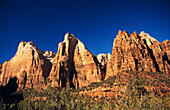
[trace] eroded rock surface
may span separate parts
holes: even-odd
[[[135,32],[132,34],[128,34],[125,30],[124,32],[120,31],[119,32],[114,41],[112,52],[112,55],[110,60],[107,64],[107,67],[106,78],[110,77],[108,76],[113,76],[119,72],[124,71],[128,71],[126,72],[133,71],[137,71],[156,72],[162,72],[168,74],[169,74],[170,71],[169,54],[170,45],[168,40],[163,42],[164,43],[160,43],[155,39],[148,34],[143,32],[139,35]]]
[[[55,53],[51,51],[45,51],[43,55],[47,58],[46,59],[50,60],[51,64],[53,61],[54,56],[55,58]]]
[[[109,53],[107,54],[98,54],[97,57],[98,61],[102,66],[106,65],[109,60],[110,60],[111,54]]]
[[[59,43],[57,55],[53,58],[53,64],[52,69],[50,74],[50,78],[52,81],[52,85],[55,86],[59,86],[64,87],[68,85],[72,86],[70,87],[78,88],[87,85],[92,82],[97,82],[101,80],[102,78],[98,62],[97,57],[87,50],[83,43],[78,39],[74,37],[74,35],[67,33],[66,34],[63,42]]]
[[[152,37],[147,33],[146,34],[143,30],[140,34],[140,37],[141,35],[143,39],[145,39],[147,45],[149,46],[153,44],[155,40],[156,42],[157,40],[156,39]]]
[[[108,54],[99,54],[97,57],[87,50],[85,46],[78,38],[74,37],[74,35],[67,33],[64,38],[64,41],[59,43],[57,55],[51,51],[44,52],[37,48],[33,42],[21,42],[15,55],[11,60],[7,61],[0,65],[0,84],[5,85],[8,83],[10,78],[17,78],[18,89],[22,89],[26,87],[32,88],[30,87],[39,88],[44,86],[44,80],[48,78],[50,79],[52,86],[56,86],[65,87],[69,85],[74,88],[80,88],[88,85],[92,82],[100,82],[107,79],[111,76],[113,76],[120,72],[129,73],[133,71],[140,72],[161,72],[169,75],[170,71],[170,41],[166,39],[163,43],[159,43],[156,39],[152,37],[148,34],[142,31],[139,35],[135,32],[129,35],[126,31],[119,31],[119,32],[115,39],[113,44],[112,55]],[[102,92],[106,90],[102,90],[98,92]]]
[[[52,64],[43,56],[43,51],[39,50],[35,45],[33,42],[27,42],[21,41],[18,47],[18,49],[14,57],[10,60],[3,63],[1,68],[0,79],[0,83],[1,81],[2,85],[6,85],[8,82],[10,78],[12,78],[16,77],[17,79],[18,89],[22,89],[26,87],[30,87],[29,88],[33,87],[38,89],[49,75],[51,68]]]

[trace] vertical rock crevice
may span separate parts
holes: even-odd
[[[157,72],[160,72],[159,67],[159,66],[153,53],[153,50],[149,48],[149,47],[145,39],[144,38],[144,43],[145,43],[148,51],[152,60]],[[151,44],[150,43],[150,45],[151,45]]]

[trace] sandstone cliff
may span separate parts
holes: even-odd
[[[43,54],[44,52],[38,49],[33,42],[25,42],[23,41],[19,44],[18,49],[14,57],[10,60],[3,63],[1,69],[0,77],[0,81],[2,85],[6,85],[8,82],[10,78],[12,78],[16,77],[17,79],[18,89],[22,89],[26,87],[32,88],[31,87],[37,88],[42,85],[42,83],[49,75],[51,68],[52,65],[49,60],[48,61],[44,55],[43,57]]]
[[[170,51],[170,44],[168,40],[163,42],[164,43],[160,43],[155,39],[148,34],[142,31],[140,35],[135,32],[132,34],[128,34],[125,30],[124,32],[120,31],[119,32],[114,41],[111,58],[107,64],[106,78],[110,77],[108,76],[113,76],[119,72],[124,71],[130,72],[131,71],[137,71],[156,72],[162,72],[168,74],[169,74],[170,70],[169,56],[170,54],[169,49]]]
[[[88,85],[92,82],[100,82],[107,79],[111,76],[113,76],[120,72],[130,73],[131,71],[142,72],[161,72],[165,74],[169,75],[170,71],[170,41],[166,39],[163,43],[159,43],[156,39],[152,37],[148,34],[142,31],[139,35],[135,32],[129,35],[126,31],[119,31],[119,32],[115,39],[113,44],[112,55],[108,54],[99,54],[97,57],[87,50],[85,46],[78,38],[74,37],[74,35],[67,33],[66,34],[63,42],[59,43],[57,55],[51,51],[44,52],[37,48],[33,42],[21,42],[15,55],[11,60],[7,61],[0,65],[0,81],[1,85],[6,85],[10,78],[16,77],[19,88],[20,89],[27,87],[39,88],[40,86],[44,86],[44,79],[49,78],[52,86],[66,87],[68,85],[74,88],[80,88]]]
[[[74,35],[67,33],[66,34],[63,42],[59,43],[57,55],[53,58],[53,64],[52,69],[50,73],[50,80],[52,80],[52,85],[55,86],[59,86],[64,87],[68,85],[69,85],[72,87],[77,88],[88,85],[89,84],[92,82],[97,82],[102,80],[100,73],[101,74],[98,61],[95,55],[88,51],[82,42],[78,39],[74,37]]]

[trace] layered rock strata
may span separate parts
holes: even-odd
[[[108,76],[113,76],[119,72],[124,71],[128,71],[126,72],[133,71],[137,71],[156,72],[162,72],[168,74],[169,74],[170,70],[169,56],[170,44],[168,40],[163,42],[164,43],[160,43],[155,39],[148,34],[142,31],[139,35],[135,32],[132,34],[128,34],[125,30],[124,32],[120,31],[119,32],[115,39],[114,40],[111,59],[108,61],[107,65],[106,78],[110,77]]]

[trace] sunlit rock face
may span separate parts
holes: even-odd
[[[44,52],[36,47],[33,42],[20,42],[18,49],[15,55],[11,60],[7,61],[0,65],[0,85],[6,85],[9,81],[10,77],[11,78],[17,77],[18,90],[25,88],[29,88],[33,87],[36,89],[38,89],[45,86],[44,79],[50,79],[51,86],[55,86],[62,87],[70,86],[77,89],[88,85],[92,82],[99,82],[104,80],[120,72],[130,73],[132,71],[137,72],[141,71],[150,72],[161,72],[169,75],[170,71],[170,41],[168,40],[163,41],[163,43],[159,43],[156,39],[152,37],[148,34],[142,31],[140,34],[134,33],[130,34],[125,31],[119,31],[118,34],[114,40],[112,54],[100,54],[96,56],[89,52],[83,43],[77,38],[73,35],[68,33],[65,34],[64,41],[59,43],[57,55],[51,51]]]
[[[142,35],[142,38],[147,42],[145,43],[149,46],[153,44],[155,40],[156,41],[158,42],[155,38],[151,37],[147,32],[146,34],[143,30],[140,34],[141,37]]]
[[[56,55],[53,59],[53,64],[52,69],[50,74],[50,78],[52,81],[52,85],[55,86],[59,86],[64,87],[70,85],[71,87],[78,88],[85,86],[91,83],[92,82],[96,82],[101,81],[102,78],[99,66],[99,61],[98,63],[97,57],[87,50],[83,43],[78,39],[74,37],[74,35],[67,33],[66,34],[63,42],[59,43],[58,47],[58,51]]]
[[[98,54],[97,57],[99,63],[103,66],[107,64],[107,63],[110,59],[111,54],[110,53],[108,54]]]
[[[42,85],[43,86],[42,82],[44,82],[44,81],[49,75],[51,68],[52,65],[49,60],[46,59],[43,55],[44,52],[38,49],[33,42],[27,42],[21,41],[18,47],[18,49],[14,57],[10,60],[3,63],[1,69],[0,77],[0,81],[2,85],[6,85],[8,82],[10,78],[12,78],[16,77],[17,79],[18,89],[22,89],[26,87],[30,87],[29,88],[33,87],[37,89]]]
[[[55,53],[51,51],[45,51],[43,55],[43,57],[44,55],[46,59],[50,60],[51,64],[53,61],[54,56],[55,58]]]
[[[137,71],[156,72],[162,72],[168,74],[169,74],[170,68],[169,58],[170,54],[169,55],[170,44],[168,40],[167,40],[162,43],[160,43],[155,39],[148,34],[142,31],[140,35],[135,32],[131,34],[128,34],[125,30],[124,32],[120,31],[119,32],[115,39],[114,40],[111,58],[108,62],[107,65],[106,78],[110,77],[108,76],[113,76],[119,72],[124,71]]]

